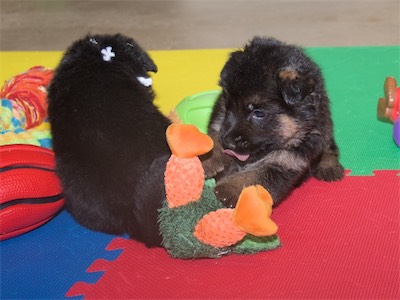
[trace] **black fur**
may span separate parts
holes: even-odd
[[[56,71],[48,92],[49,112],[56,162],[56,170],[61,180],[66,198],[66,208],[80,224],[94,230],[114,234],[127,234],[151,246],[159,246],[161,242],[157,221],[157,211],[165,194],[163,182],[163,174],[170,152],[164,135],[169,122],[153,104],[154,94],[151,87],[146,87],[139,82],[137,76],[148,77],[148,72],[157,72],[157,67],[148,55],[133,39],[118,34],[116,35],[90,35],[74,43],[66,52]],[[115,56],[108,61],[104,61],[102,51],[110,46]]]
[[[215,191],[219,199],[229,206],[234,206],[243,187],[259,183],[269,190],[276,204],[282,200],[310,174],[321,180],[332,181],[342,179],[344,170],[338,161],[338,150],[333,135],[333,126],[329,106],[329,101],[319,67],[297,46],[289,45],[271,38],[255,37],[244,49],[232,53],[221,73],[220,84],[222,92],[214,107],[209,126],[209,133],[216,145],[212,153],[202,158],[207,177],[216,177],[217,183]]]

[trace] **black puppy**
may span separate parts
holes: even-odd
[[[203,164],[207,177],[216,177],[217,183],[215,190],[218,198],[228,206],[234,206],[243,187],[259,183],[270,191],[276,205],[283,199],[310,174],[321,180],[332,181],[341,179],[345,171],[338,161],[338,150],[333,135],[333,128],[328,99],[320,69],[299,47],[286,44],[271,38],[255,37],[244,49],[232,53],[221,73],[220,83],[222,93],[216,103],[209,124],[209,135],[214,139],[215,147],[210,155],[203,157]]]
[[[158,246],[161,242],[157,220],[158,210],[165,195],[163,180],[163,175],[170,151],[166,142],[165,133],[169,120],[160,113],[153,103],[154,96],[148,72],[157,72],[157,67],[148,55],[133,39],[118,34],[116,35],[90,35],[76,42],[67,50],[56,71],[48,92],[49,106],[49,116],[56,159],[56,171],[60,178],[66,198],[66,208],[79,223],[93,230],[116,234],[128,233],[131,237],[144,242],[149,246]]]

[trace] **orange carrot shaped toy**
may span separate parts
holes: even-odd
[[[166,202],[159,213],[160,231],[163,236],[163,245],[173,257],[184,258],[219,257],[224,254],[232,253],[245,254],[274,249],[280,245],[279,239],[276,235],[278,227],[270,218],[272,211],[272,199],[267,190],[258,185],[244,188],[239,198],[236,208],[224,208],[214,195],[213,191],[212,182],[205,183],[204,171],[198,156],[205,154],[211,150],[213,146],[212,138],[200,132],[194,125],[172,124],[167,130],[166,135],[172,154],[165,171]]]

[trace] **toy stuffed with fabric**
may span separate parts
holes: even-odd
[[[278,227],[270,218],[272,211],[272,199],[268,191],[259,185],[244,188],[239,198],[236,208],[225,208],[215,196],[213,191],[214,181],[210,180],[205,181],[204,171],[198,156],[205,154],[211,150],[213,146],[212,138],[200,132],[194,125],[173,124],[168,127],[166,134],[172,154],[167,164],[165,175],[166,199],[160,211],[159,217],[160,231],[163,237],[163,245],[172,257],[185,259],[198,258],[217,258],[227,254],[249,254],[274,249],[281,245],[276,234]]]

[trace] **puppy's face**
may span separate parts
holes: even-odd
[[[147,72],[157,72],[157,67],[145,51],[131,38],[118,34],[113,35],[89,35],[74,43],[67,51],[62,62],[64,65],[81,63],[82,65],[89,64],[92,66],[101,65],[105,68],[116,65],[119,67],[132,71],[137,76],[147,77]]]
[[[298,48],[286,45],[276,41],[255,38],[243,51],[237,51],[232,54],[221,73],[220,84],[223,90],[221,95],[221,99],[225,106],[225,114],[223,120],[220,120],[219,137],[226,154],[236,157],[239,161],[246,162],[257,160],[273,150],[286,149],[299,145],[306,136],[316,127],[319,111],[319,90],[323,91],[322,84],[322,79],[318,69]]]
[[[297,134],[298,128],[297,122],[287,111],[284,105],[278,100],[262,94],[234,96],[234,97],[224,94],[223,95],[226,105],[226,114],[220,130],[220,140],[226,154],[232,155],[241,161],[246,161],[250,158],[256,160],[271,151],[279,148],[283,148],[288,139]]]

